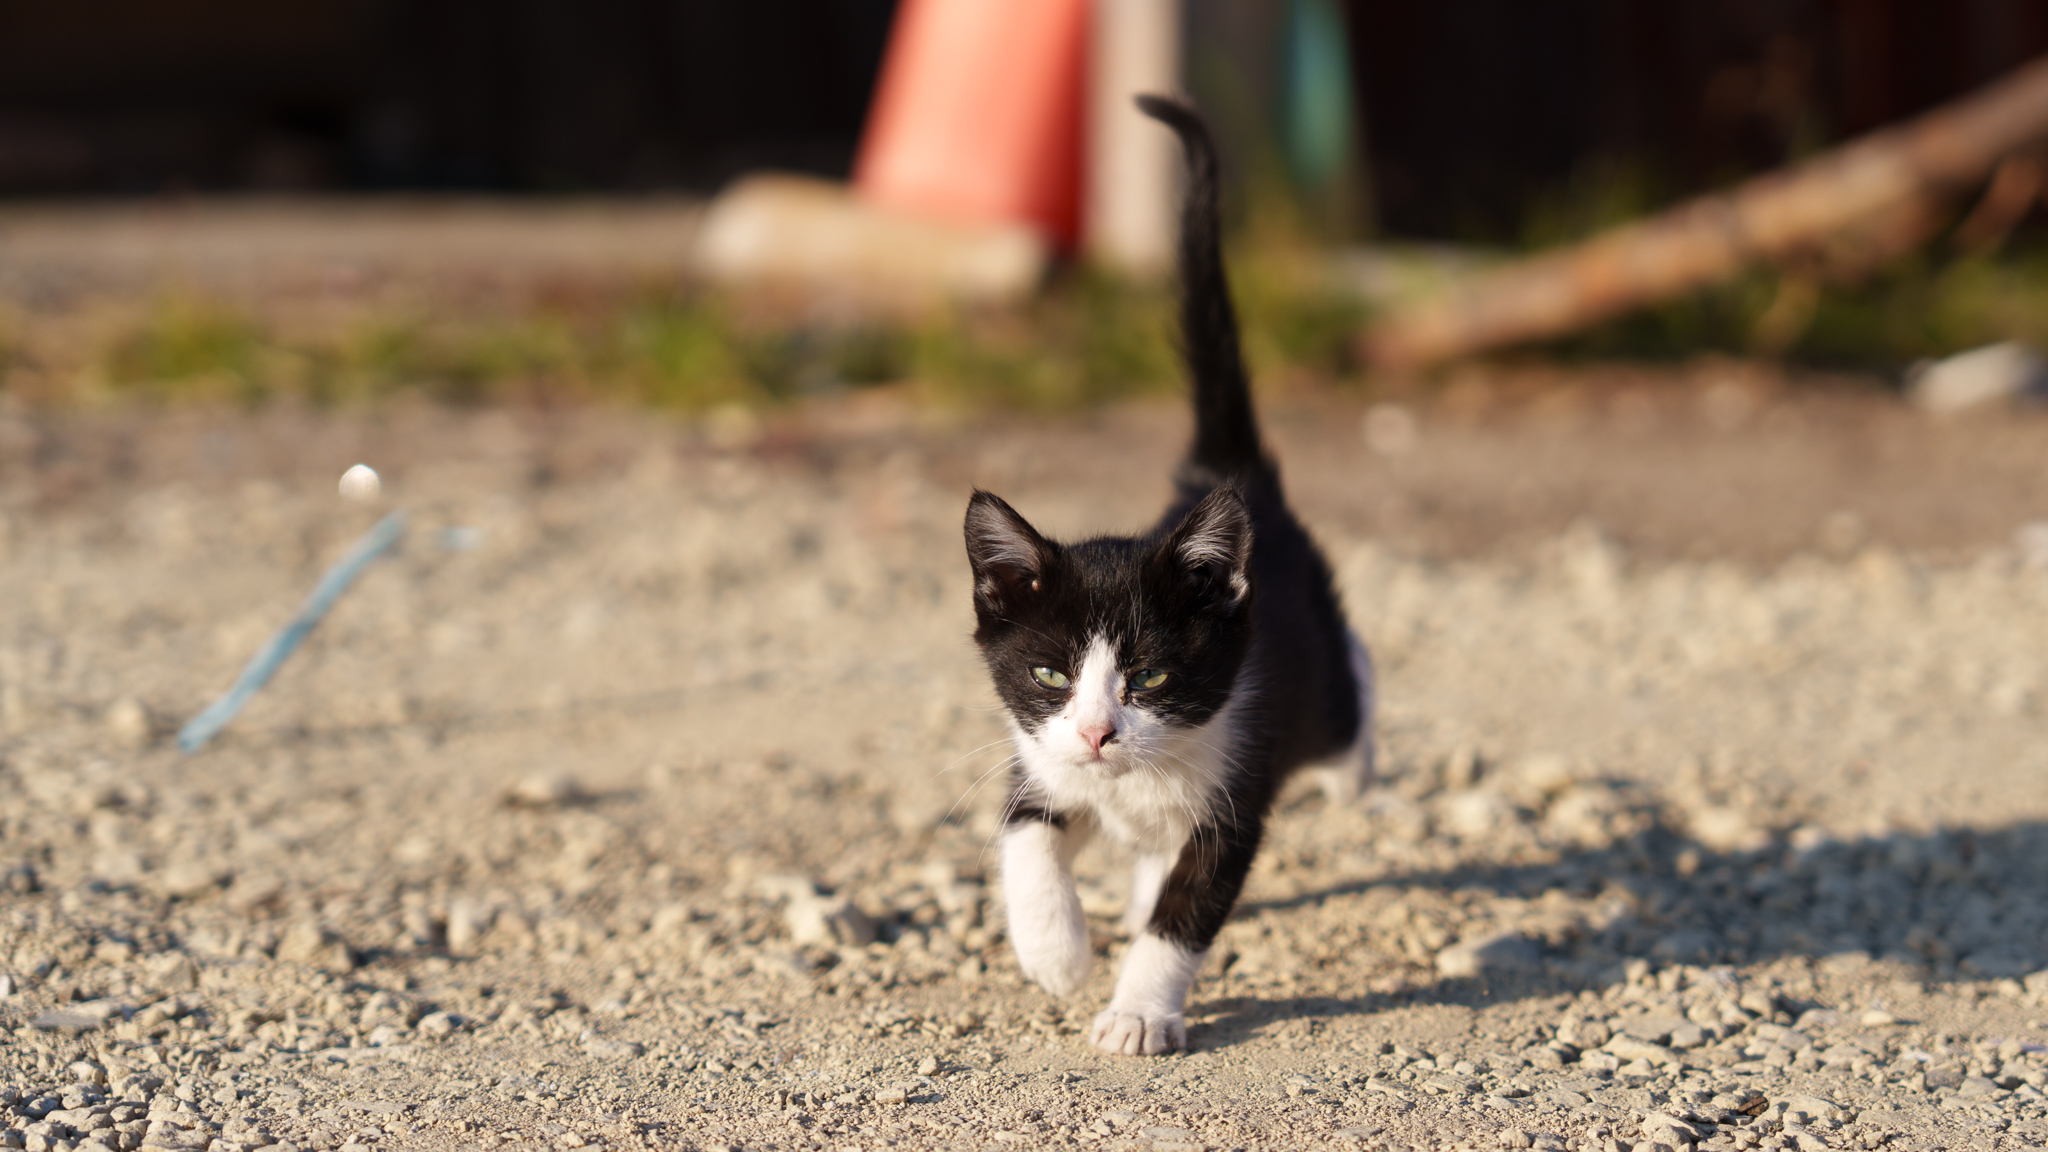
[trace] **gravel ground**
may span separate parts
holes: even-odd
[[[0,1147],[1219,1148],[1697,1150],[2039,1147],[2048,1136],[2048,798],[2040,737],[2048,678],[2046,419],[1932,425],[1870,394],[1784,395],[1691,378],[1536,402],[1462,387],[1400,414],[1314,397],[1273,404],[1274,438],[1384,676],[1386,785],[1346,808],[1294,791],[1190,1006],[1192,1052],[1151,1061],[1096,1055],[1081,1034],[1111,986],[1123,861],[1094,847],[1079,864],[1104,963],[1081,999],[1061,1004],[1020,981],[989,886],[1000,724],[974,656],[957,520],[970,482],[998,488],[1038,523],[1071,534],[1144,522],[1161,501],[1185,417],[1164,405],[1041,424],[965,423],[904,411],[880,393],[755,426],[724,418],[705,429],[604,413],[134,413],[0,419]],[[170,734],[224,686],[348,542],[395,505],[413,525],[230,730],[196,756],[178,756]],[[359,458],[385,471],[384,504],[343,503],[334,478]]]

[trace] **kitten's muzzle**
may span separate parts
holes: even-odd
[[[1089,745],[1094,759],[1099,760],[1103,759],[1103,748],[1109,744],[1116,738],[1118,731],[1115,727],[1107,724],[1100,724],[1076,729],[1078,733]]]

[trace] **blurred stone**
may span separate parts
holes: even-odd
[[[150,741],[153,731],[151,717],[141,703],[130,697],[123,697],[108,707],[105,717],[105,722],[109,732],[118,741],[129,748],[141,748]]]
[[[101,849],[93,858],[90,872],[94,878],[116,886],[132,885],[143,878],[144,864],[139,854],[131,849],[116,847]]]
[[[1728,807],[1707,807],[1690,812],[1688,823],[1690,834],[1707,848],[1724,853],[1741,853],[1761,850],[1770,844],[1769,832],[1757,827],[1744,812]]]
[[[330,972],[347,973],[355,968],[353,953],[339,936],[315,922],[308,920],[300,920],[291,925],[278,942],[275,953],[278,960],[296,963]]]
[[[193,991],[199,986],[199,970],[197,964],[190,956],[180,952],[162,954],[150,960],[148,969],[152,982],[160,989],[172,992]]]
[[[1696,1143],[1700,1137],[1700,1131],[1688,1122],[1664,1112],[1649,1112],[1644,1115],[1642,1122],[1642,1134],[1648,1140],[1674,1147],[1681,1147]]]
[[[1852,1114],[1833,1101],[1812,1094],[1791,1094],[1783,1099],[1786,1119],[1795,1123],[1813,1123],[1821,1121],[1847,1123],[1854,1118]]]
[[[1738,999],[1739,1006],[1746,1011],[1760,1017],[1768,1019],[1780,1009],[1776,997],[1764,989],[1750,988],[1742,992]]]
[[[1602,1048],[1624,1062],[1643,1060],[1655,1065],[1674,1063],[1678,1058],[1672,1050],[1662,1045],[1642,1040],[1626,1035],[1611,1038]]]
[[[849,899],[820,897],[792,900],[785,910],[785,919],[792,941],[798,945],[817,944],[835,944],[863,946],[876,940],[877,931],[874,922]]]
[[[231,872],[223,866],[192,860],[180,860],[167,865],[153,876],[153,886],[164,895],[186,899],[191,899],[214,892],[228,881]]]
[[[444,1038],[461,1029],[465,1020],[456,1014],[445,1011],[439,1011],[427,1015],[418,1022],[417,1029],[420,1034],[432,1038]]]
[[[1586,1050],[1596,1049],[1608,1043],[1613,1034],[1609,1024],[1602,1020],[1582,1018],[1569,1018],[1559,1025],[1557,1033],[1558,1040],[1575,1048]]]
[[[1514,785],[1538,798],[1549,798],[1562,792],[1576,781],[1577,771],[1571,760],[1564,755],[1553,753],[1538,753],[1525,757],[1516,763],[1508,776]]]
[[[998,301],[1020,299],[1036,289],[1049,256],[1043,241],[1028,227],[940,221],[881,208],[854,197],[845,186],[817,180],[783,176],[756,176],[734,183],[709,206],[696,244],[697,268],[715,281],[738,286],[796,289],[847,302],[889,308],[943,303],[947,299]]]
[[[1448,978],[1470,978],[1531,971],[1541,967],[1541,950],[1535,943],[1516,932],[1505,932],[1453,945],[1438,954],[1435,962],[1439,973]]]
[[[1513,806],[1498,793],[1490,789],[1476,789],[1447,795],[1441,803],[1442,813],[1441,826],[1455,835],[1470,839],[1487,836],[1513,817]]]
[[[771,874],[755,878],[755,887],[765,898],[784,903],[784,921],[792,942],[797,945],[841,945],[864,946],[877,938],[876,924],[848,898],[825,894],[807,877],[788,874]]]
[[[238,910],[245,912],[254,910],[270,903],[282,893],[284,886],[283,878],[275,873],[263,871],[240,871],[227,891],[227,902]]]
[[[46,1031],[88,1031],[96,1029],[104,1022],[98,1018],[79,1012],[57,1009],[51,1009],[39,1014],[30,1021],[31,1028]]]
[[[1613,840],[1613,819],[1622,812],[1622,804],[1611,788],[1593,784],[1571,786],[1557,798],[1545,815],[1545,827],[1555,836],[1588,847],[1603,845]]]
[[[1907,394],[1914,404],[1931,413],[1946,414],[2014,400],[2048,398],[2048,360],[2022,343],[2009,341],[1980,347],[1936,361],[1920,361],[1906,371]]]
[[[1646,1016],[1624,1020],[1622,1030],[1625,1035],[1654,1044],[1662,1045],[1667,1042],[1675,1029],[1688,1025],[1685,1020],[1662,1016]]]
[[[494,911],[490,907],[474,900],[458,899],[449,903],[445,933],[449,953],[460,956],[475,955],[479,942],[491,926]]]
[[[563,772],[537,772],[521,777],[506,790],[506,801],[515,807],[541,808],[558,807],[576,802],[584,796],[574,776]]]

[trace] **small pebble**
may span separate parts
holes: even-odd
[[[376,471],[364,464],[358,463],[345,471],[338,482],[339,494],[345,499],[361,502],[373,501],[381,493],[381,480]]]
[[[567,805],[581,798],[582,792],[574,777],[566,773],[554,772],[536,772],[520,778],[507,791],[507,801],[517,807],[543,808]]]

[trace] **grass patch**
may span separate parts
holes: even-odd
[[[253,405],[288,396],[318,405],[367,404],[402,391],[457,405],[536,401],[616,403],[688,411],[738,404],[764,407],[816,395],[888,384],[906,385],[930,403],[1055,411],[1181,388],[1173,335],[1175,301],[1166,287],[1129,283],[1077,268],[1063,271],[1044,293],[1015,308],[956,308],[912,320],[811,322],[761,310],[707,291],[635,292],[535,306],[517,313],[364,314],[309,335],[257,310],[189,296],[164,299],[110,335],[100,326],[85,347],[75,341],[60,354],[18,350],[14,341],[0,337],[0,388],[56,407],[106,393],[161,402],[224,402]],[[1250,347],[1267,368],[1300,359],[1334,364],[1342,326],[1330,313],[1297,310],[1284,289],[1256,278],[1246,296]]]
[[[307,330],[275,311],[189,296],[165,298],[121,323],[76,324],[70,342],[44,340],[44,319],[0,309],[0,391],[19,403],[62,408],[109,395],[161,402],[260,404],[287,397],[326,407],[371,404],[402,391],[448,404],[603,403],[692,412],[734,405],[763,408],[824,394],[893,384],[936,406],[1056,412],[1183,388],[1175,346],[1176,302],[1170,285],[1134,283],[1073,266],[1027,303],[1007,308],[957,308],[907,320],[820,321],[703,291],[622,291],[540,303],[515,311],[452,307],[397,313],[372,309]],[[1992,257],[1917,252],[1853,283],[1798,271],[1756,270],[1733,282],[1604,324],[1538,350],[1563,359],[1681,360],[1711,351],[1894,375],[1909,362],[2009,338],[2048,347],[2048,245],[2039,242]],[[1233,244],[1232,269],[1247,355],[1256,379],[1359,383],[1356,338],[1371,317],[1365,304],[1333,289],[1324,254],[1301,239],[1253,229]],[[1587,228],[1609,211],[1601,207],[1573,225]]]

